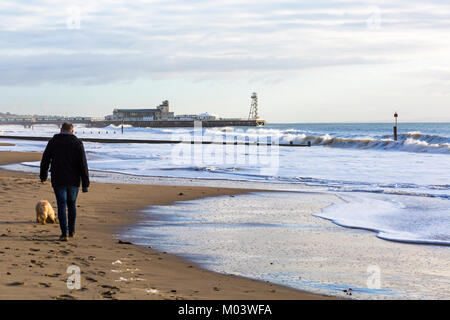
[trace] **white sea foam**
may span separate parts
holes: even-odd
[[[450,245],[450,210],[449,201],[445,199],[424,197],[414,197],[407,195],[365,194],[352,193],[341,196],[345,201],[328,208],[317,214],[316,216],[328,219],[341,226],[370,230],[375,232],[379,238],[395,241],[414,243],[442,245]]]
[[[396,246],[389,242],[377,239],[374,234],[359,230],[351,230],[343,228],[311,215],[311,210],[321,216],[331,215],[340,221],[378,232],[379,236],[394,237],[400,241],[433,241],[443,243],[449,239],[448,220],[440,220],[449,214],[442,200],[426,198],[422,213],[415,205],[416,199],[395,196],[391,201],[382,195],[351,194],[352,199],[346,196],[344,201],[328,194],[286,192],[282,193],[257,193],[232,197],[226,196],[180,202],[174,205],[152,207],[147,210],[149,218],[122,236],[142,245],[151,245],[157,249],[180,255],[215,271],[240,275],[278,283],[319,293],[342,295],[344,289],[352,288],[353,298],[448,298],[449,294],[443,282],[449,274],[448,267],[450,252],[448,247],[414,246]],[[367,287],[367,268],[375,263],[382,272],[382,285],[377,289]],[[324,213],[320,213],[320,208],[330,203],[336,203],[326,208]],[[428,215],[428,220],[420,218]],[[436,212],[439,208],[445,211]]]

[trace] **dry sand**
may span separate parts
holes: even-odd
[[[49,200],[56,211],[56,205],[50,182],[41,184],[37,176],[33,174],[0,170],[0,200],[2,204],[0,214],[0,299],[327,299],[328,297],[308,293],[269,283],[207,271],[190,262],[169,254],[131,244],[120,244],[116,234],[140,220],[140,210],[151,205],[162,205],[181,200],[188,200],[211,196],[245,193],[252,190],[178,186],[159,186],[92,183],[88,193],[80,193],[78,200],[77,225],[76,238],[66,242],[58,242],[59,224],[42,225],[35,223],[34,206],[39,199]],[[17,162],[41,160],[41,153],[0,152],[0,165]],[[67,278],[71,275],[66,272],[69,265],[77,265],[81,270],[81,290],[69,290],[66,285]]]

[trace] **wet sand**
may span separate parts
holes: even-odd
[[[220,188],[177,186],[158,186],[123,184],[92,183],[88,193],[80,193],[78,200],[77,225],[76,238],[66,242],[58,242],[59,224],[40,225],[35,222],[34,206],[39,199],[49,200],[56,211],[56,203],[49,180],[42,185],[35,174],[0,170],[0,200],[2,204],[0,214],[0,299],[326,299],[330,298],[273,284],[230,275],[225,275],[205,270],[190,262],[169,254],[127,243],[122,243],[115,235],[141,220],[141,210],[151,205],[162,205],[182,200],[188,200],[211,196],[241,194],[252,190]],[[0,165],[28,161],[40,161],[41,153],[0,152]],[[81,290],[69,290],[65,284],[69,275],[66,269],[71,265],[77,265],[81,271]]]

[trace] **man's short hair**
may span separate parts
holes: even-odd
[[[61,127],[61,131],[68,132],[72,131],[73,130],[73,126],[72,123],[66,122],[64,122]]]

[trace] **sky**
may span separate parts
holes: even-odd
[[[252,91],[258,94],[260,116],[268,122],[393,122],[393,113],[398,112],[400,121],[450,121],[450,1],[444,0],[357,1],[345,0],[326,1],[322,0],[290,1],[245,0],[133,1],[110,0],[84,1],[22,1],[0,0],[0,111],[21,114],[46,114],[96,116],[111,114],[114,108],[154,108],[167,98],[175,114],[189,114],[207,112],[223,117],[248,117]]]

